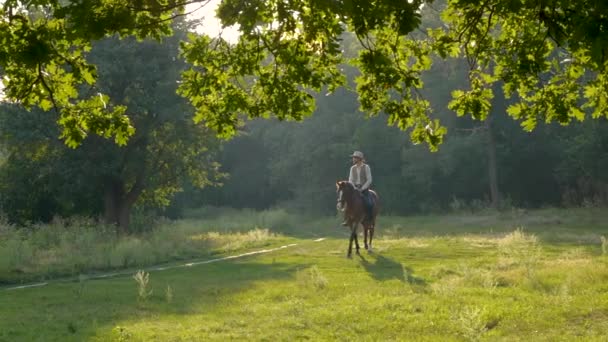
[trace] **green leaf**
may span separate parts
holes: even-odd
[[[46,99],[42,99],[39,104],[40,108],[44,111],[47,111],[53,108],[53,103],[50,101]]]
[[[507,112],[508,114],[516,119],[518,119],[522,117],[523,113],[522,114],[523,108],[524,106],[520,103],[510,105],[507,109]]]

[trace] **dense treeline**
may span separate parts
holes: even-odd
[[[506,114],[504,97],[494,99],[490,122],[482,122],[457,117],[452,113],[445,113],[439,117],[448,128],[448,137],[437,153],[430,152],[427,146],[412,144],[404,133],[395,127],[387,127],[383,117],[366,118],[358,111],[355,95],[346,89],[341,89],[333,95],[317,97],[318,111],[303,123],[272,121],[255,121],[248,124],[241,135],[225,145],[221,157],[224,169],[230,176],[222,188],[208,189],[190,199],[192,203],[255,208],[278,206],[325,214],[333,212],[335,199],[334,181],[347,178],[352,150],[363,150],[372,169],[375,188],[381,195],[385,212],[396,214],[424,213],[451,210],[475,210],[495,206],[499,208],[523,207],[601,205],[608,204],[608,177],[604,171],[608,165],[608,122],[604,120],[587,120],[567,126],[556,124],[542,125],[532,132],[522,131],[520,124]],[[438,108],[444,108],[451,88],[462,87],[466,81],[461,72],[445,72],[451,66],[443,65],[428,73],[426,94]],[[496,200],[492,195],[491,169],[495,174]]]

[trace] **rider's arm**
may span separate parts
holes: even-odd
[[[352,184],[356,184],[355,183],[354,168],[356,167],[352,166],[350,169],[348,181]]]
[[[364,171],[365,169],[366,176],[366,180],[367,180],[361,187],[362,190],[366,190],[371,186],[372,180],[371,170],[369,166],[370,165],[365,164]]]

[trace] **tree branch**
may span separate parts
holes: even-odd
[[[60,114],[60,109],[54,97],[54,93],[53,91],[47,83],[44,78],[42,69],[42,65],[39,63],[37,69],[38,67],[38,78],[41,82],[44,87],[49,93],[50,98],[54,108],[58,114],[59,112]]]

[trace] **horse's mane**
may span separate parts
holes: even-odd
[[[338,186],[342,184],[343,185],[347,188],[352,191],[354,191],[356,190],[354,184],[353,184],[347,180],[341,180],[343,181],[338,181],[336,185]]]
[[[355,190],[355,185],[352,183],[346,180],[342,182],[347,185],[347,187],[351,188],[351,189]]]
[[[347,180],[337,181],[338,184],[341,183],[343,184],[352,192],[356,191],[356,189],[353,183],[352,183]],[[369,192],[378,200],[379,197],[375,191],[371,189],[369,189]]]

